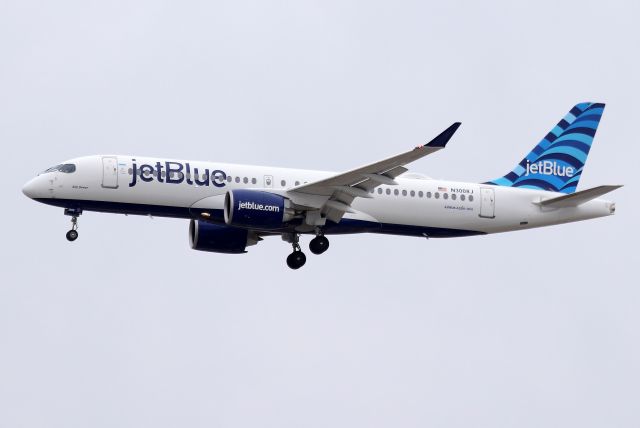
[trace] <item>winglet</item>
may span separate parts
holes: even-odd
[[[453,135],[457,130],[461,124],[460,122],[455,122],[449,127],[436,137],[424,146],[435,148],[444,148]]]

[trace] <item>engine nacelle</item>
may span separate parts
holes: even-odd
[[[232,254],[244,253],[247,246],[256,244],[257,240],[252,232],[246,229],[231,227],[192,219],[189,228],[189,238],[191,248],[196,250]]]
[[[288,199],[280,195],[263,191],[239,189],[228,191],[225,198],[224,211],[224,218],[227,225],[255,229],[277,229],[282,227],[293,218],[294,212],[290,207],[291,203]]]

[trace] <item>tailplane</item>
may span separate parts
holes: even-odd
[[[504,186],[529,188],[570,194],[575,192],[600,120],[602,116],[605,105],[601,103],[582,103],[576,105],[514,169],[504,176],[486,183]]]
[[[624,186],[620,185],[603,185],[570,194],[554,197],[536,202],[535,203],[541,207],[556,208],[576,207],[599,197]]]

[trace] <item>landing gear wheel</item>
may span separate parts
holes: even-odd
[[[78,237],[78,233],[77,231],[78,227],[77,222],[77,216],[73,215],[71,219],[72,227],[66,234],[66,239],[71,242],[75,241]],[[67,212],[66,210],[65,213]]]
[[[286,260],[288,267],[295,270],[301,268],[306,262],[306,256],[302,251],[298,250],[294,250],[294,252],[289,255]]]
[[[329,247],[329,240],[323,235],[319,235],[310,241],[309,248],[312,253],[318,255],[324,253]]]

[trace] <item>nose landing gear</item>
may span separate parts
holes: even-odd
[[[78,233],[77,230],[73,229],[71,230],[69,230],[66,234],[66,239],[71,242],[75,241],[78,237]]]
[[[68,215],[72,217],[71,220],[72,225],[71,229],[66,234],[66,239],[71,242],[75,241],[79,236],[77,231],[78,227],[77,221],[78,219],[77,217],[83,213],[79,210],[69,209],[65,209],[65,215]]]

